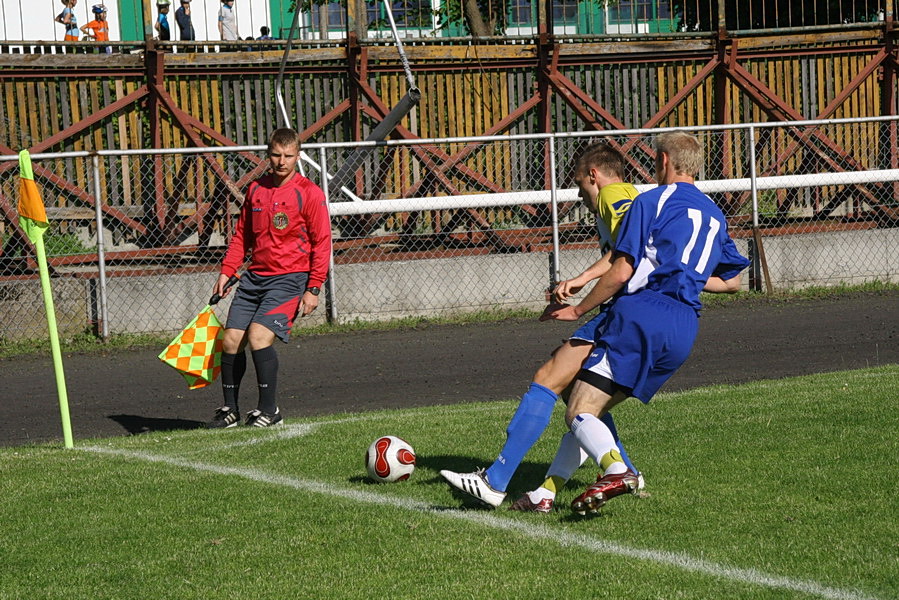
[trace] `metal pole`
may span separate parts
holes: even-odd
[[[749,148],[750,185],[752,203],[752,220],[753,230],[759,227],[758,202],[757,175],[756,170],[756,159],[755,152],[756,148],[755,139],[755,127],[750,126],[748,130]]]
[[[404,70],[411,90],[417,90],[416,84],[411,69],[409,62],[404,50],[393,16],[390,1],[384,0],[383,4],[387,15]]]
[[[328,321],[335,324],[338,316],[335,279],[335,268],[333,247],[329,257],[329,272],[326,284],[326,294],[328,317]],[[330,204],[329,183],[327,175],[326,154],[325,148],[320,148],[319,151],[322,176],[321,180],[322,184],[322,189],[325,195],[326,203]]]
[[[397,29],[389,2],[384,0],[384,6],[392,31],[409,86],[407,93],[368,136],[365,141],[383,141],[413,109],[420,103],[421,93],[417,86]],[[351,192],[347,187],[351,177],[360,167],[365,158],[374,148],[368,147],[364,148],[358,148],[350,154],[334,176],[334,186],[346,192]],[[350,193],[350,197],[356,199],[356,196]]]
[[[285,127],[292,128],[291,122],[284,103],[282,92],[282,84],[288,56],[292,46],[292,42],[297,29],[300,14],[299,3],[297,3],[294,16],[284,52],[281,61],[275,87],[276,98],[281,112],[281,118]]]
[[[98,257],[99,285],[99,302],[100,334],[103,341],[107,340],[109,335],[108,329],[107,294],[105,264],[105,250],[100,178],[99,163],[99,158],[97,154],[93,154],[92,159],[94,186],[97,251]]]
[[[549,172],[552,225],[553,260],[552,264],[551,273],[550,289],[554,288],[560,279],[560,246],[559,223],[556,172],[556,163],[555,140],[554,136],[548,139],[549,145],[549,160],[550,174]]]
[[[766,286],[766,290],[769,295],[773,293],[773,288],[764,251],[763,242],[759,226],[758,190],[757,183],[755,126],[750,126],[748,132],[749,137],[750,177],[750,189],[752,201],[752,209],[753,237],[756,251],[752,259],[758,262],[753,266],[753,270],[762,275]],[[761,289],[761,285],[757,285],[757,289]]]
[[[385,139],[420,101],[421,95],[418,88],[412,87],[400,101],[384,118],[370,134],[365,141],[381,141]],[[376,148],[372,147],[362,147],[353,151],[333,177],[333,183],[336,188],[349,191],[347,187],[352,176],[361,166],[366,156]],[[355,194],[349,197],[356,198]]]

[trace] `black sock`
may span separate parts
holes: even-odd
[[[238,398],[240,382],[246,370],[247,362],[246,352],[240,352],[236,354],[229,354],[223,352],[221,360],[221,371],[222,385],[224,400],[224,406],[230,407],[235,412],[239,412]]]
[[[258,409],[269,414],[274,414],[277,409],[276,398],[277,376],[279,364],[277,354],[273,346],[252,351],[252,355],[257,377],[259,392],[259,400]]]

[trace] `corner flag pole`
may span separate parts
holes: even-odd
[[[49,224],[39,191],[34,180],[30,156],[27,150],[19,152],[20,178],[20,196],[18,208],[20,225],[35,248],[48,324],[64,439],[65,447],[70,449],[74,447],[64,373],[57,327],[57,323],[43,239],[43,235]]]

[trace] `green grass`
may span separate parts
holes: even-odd
[[[350,323],[326,324],[295,329],[294,336],[310,336],[363,331],[374,331],[416,329],[434,325],[443,325],[488,323],[511,319],[536,319],[542,312],[523,309],[498,309],[486,310],[440,317],[408,317],[386,321],[355,321]],[[873,282],[854,286],[811,287],[800,290],[779,292],[770,295],[758,292],[745,292],[737,294],[703,294],[703,302],[706,307],[713,307],[733,305],[748,305],[759,306],[835,298],[851,294],[865,294],[894,293],[899,290],[899,284]],[[118,350],[165,347],[171,340],[174,334],[127,334],[113,335],[105,342],[90,333],[84,333],[60,341],[62,352],[100,353]],[[26,355],[50,355],[50,345],[47,338],[33,340],[13,341],[0,339],[0,359]]]
[[[442,468],[465,470],[487,465],[498,451],[516,402],[509,401],[344,415],[308,420],[288,419],[288,425],[277,430],[179,431],[100,440],[77,440],[75,451],[51,445],[0,449],[1,598],[179,598],[762,598],[899,598],[897,482],[899,365],[871,369],[659,395],[648,407],[630,400],[615,411],[632,459],[646,473],[649,497],[615,499],[595,518],[577,518],[564,509],[545,516],[460,508],[460,502],[436,474]],[[417,470],[409,482],[376,486],[365,481],[362,455],[371,440],[386,433],[409,439],[418,453]],[[510,485],[511,498],[540,482],[562,430],[560,406],[546,435],[531,452]],[[595,467],[581,469],[558,499],[563,507],[594,478]]]

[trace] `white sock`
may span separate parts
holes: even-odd
[[[548,498],[554,500],[556,494],[546,488],[541,486],[535,490],[526,493],[533,504],[538,504],[544,499]]]
[[[560,443],[553,461],[549,468],[545,477],[548,478],[554,476],[560,477],[566,481],[570,479],[578,468],[590,457],[584,450],[578,442],[573,433],[569,432],[565,433],[561,439]]]
[[[628,469],[621,459],[614,438],[609,428],[596,417],[588,413],[583,413],[576,416],[571,425],[570,429],[579,444],[587,453],[603,470],[603,475],[622,473]]]

